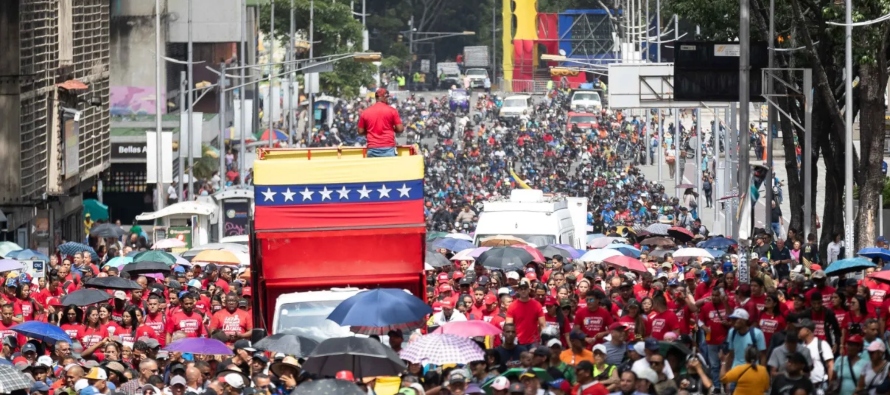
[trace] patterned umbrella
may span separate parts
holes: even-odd
[[[474,320],[470,321],[455,321],[444,324],[432,333],[451,334],[466,337],[491,336],[501,335],[502,331],[499,327],[484,321],[478,320]]]
[[[59,250],[62,255],[73,255],[79,252],[89,251],[92,255],[94,257],[98,256],[93,248],[87,245],[81,243],[71,242],[67,242],[60,245]]]
[[[425,254],[425,264],[429,265],[434,268],[444,267],[452,265],[451,263],[445,256],[438,252],[427,250]]]
[[[471,362],[484,360],[484,352],[472,339],[456,335],[434,333],[423,336],[418,339],[407,344],[400,353],[400,357],[405,360],[416,363],[430,363],[435,365],[456,364],[467,364]]]
[[[597,250],[591,250],[587,252],[576,260],[584,262],[601,262],[610,257],[615,256],[619,256],[623,255],[618,250],[610,249],[601,249]]]
[[[20,372],[12,365],[0,365],[0,393],[5,394],[9,394],[17,390],[27,390],[31,388],[31,380],[26,376]]]
[[[21,262],[11,259],[0,259],[0,272],[5,272],[9,271],[22,270],[24,266]]]
[[[22,250],[22,247],[17,244],[13,242],[8,241],[0,242],[0,256],[7,256],[10,252]]]
[[[645,230],[651,234],[658,235],[664,235],[662,236],[668,235],[668,230],[672,227],[668,224],[655,223],[648,226]]]

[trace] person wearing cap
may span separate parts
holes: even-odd
[[[560,360],[564,363],[571,366],[575,366],[582,361],[588,361],[592,363],[594,360],[594,356],[592,352],[585,348],[586,344],[586,334],[576,330],[570,333],[570,348],[563,351],[560,355]]]
[[[858,383],[858,379],[861,375],[865,366],[869,360],[867,354],[863,355],[864,343],[862,336],[858,335],[847,336],[845,343],[844,355],[839,357],[835,363],[835,387],[839,387],[842,394],[853,394]],[[809,378],[800,372],[800,375],[809,382]]]
[[[498,376],[493,380],[489,386],[491,388],[493,395],[507,395],[510,385],[509,379],[503,376]]]
[[[581,361],[576,365],[575,370],[577,380],[577,384],[572,388],[571,393],[575,395],[606,395],[610,393],[606,385],[595,378],[593,371],[594,369],[593,364],[589,361]]]
[[[35,381],[31,386],[29,390],[29,394],[34,395],[48,395],[51,389],[45,382],[41,381]]]
[[[444,393],[455,393],[460,394],[464,393],[466,387],[469,382],[470,376],[464,369],[454,369],[449,373],[447,378],[442,386],[440,391],[448,391]]]
[[[238,308],[239,297],[233,291],[225,295],[225,308],[214,313],[210,321],[209,330],[212,333],[217,330],[221,330],[227,335],[228,339],[227,344],[233,344],[240,339],[249,339],[253,328],[252,321],[248,313]]]
[[[767,349],[764,336],[762,331],[755,327],[751,327],[749,323],[750,316],[747,310],[743,308],[736,308],[728,318],[733,322],[733,327],[728,333],[728,342],[729,348],[721,364],[726,370],[737,367],[746,363],[746,351],[749,346],[753,346],[761,354],[759,358],[761,365],[765,365],[766,359],[765,351]]]
[[[772,383],[770,395],[779,395],[790,394],[791,388],[800,388],[806,390],[806,394],[815,394],[815,388],[805,372],[807,365],[807,359],[799,352],[795,352],[788,355],[786,365],[783,372],[775,376]],[[851,380],[852,384],[852,388],[846,392],[840,392],[843,394],[852,394],[858,380],[858,376]]]
[[[585,308],[579,307],[575,313],[574,326],[586,335],[586,345],[589,349],[594,344],[602,343],[604,337],[609,334],[608,327],[612,324],[613,320],[612,314],[600,305],[600,301],[605,298],[605,294],[597,289],[587,291],[586,300],[587,304]]]
[[[546,325],[543,334],[546,334],[545,340],[549,340],[551,338],[557,338],[564,342],[565,345],[569,344],[569,333],[571,330],[571,326],[569,320],[563,314],[558,305],[558,300],[554,297],[550,295],[544,296],[545,316]]]
[[[108,377],[106,372],[103,368],[97,367],[92,367],[84,378],[88,380],[89,385],[96,388],[99,394],[107,394],[111,393],[111,392],[107,384]]]
[[[438,327],[450,322],[467,321],[466,316],[462,313],[455,310],[454,302],[450,299],[444,299],[439,302],[439,306],[443,309],[440,312],[434,313],[429,322],[431,327]]]
[[[541,333],[546,324],[543,307],[537,300],[530,298],[530,283],[526,280],[522,280],[518,286],[518,297],[511,302],[507,309],[506,318],[505,323],[514,324],[515,326],[519,343],[526,346],[539,343]]]
[[[866,348],[869,358],[859,378],[856,389],[856,394],[860,394],[866,391],[870,394],[878,393],[877,389],[879,386],[883,390],[886,386],[888,379],[888,368],[890,365],[886,357],[887,350],[883,342],[873,342]],[[880,393],[887,393],[883,391]]]
[[[617,366],[606,362],[607,355],[606,346],[602,344],[598,344],[593,347],[593,352],[594,360],[592,366],[592,374],[595,380],[599,381],[611,391],[617,390],[618,386],[619,378]]]
[[[359,117],[358,128],[358,134],[367,137],[367,157],[396,157],[396,142],[395,135],[404,132],[404,126],[397,110],[388,104],[390,94],[385,88],[379,88],[375,93],[376,103],[362,111]]]
[[[831,345],[827,342],[818,338],[815,334],[817,326],[813,320],[806,318],[798,320],[797,325],[799,328],[799,337],[812,356],[813,369],[810,372],[810,379],[818,389],[825,390],[834,378],[834,354]]]
[[[241,374],[233,373],[229,373],[222,377],[221,383],[223,388],[223,393],[219,395],[241,395],[247,384]]]

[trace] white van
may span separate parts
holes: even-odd
[[[516,237],[537,246],[544,246],[550,244],[567,244],[577,248],[584,249],[582,238],[578,235],[584,235],[585,228],[576,233],[575,223],[580,221],[573,218],[573,210],[569,210],[569,201],[566,197],[556,196],[545,196],[541,190],[523,189],[517,189],[512,191],[509,199],[499,199],[485,202],[476,229],[474,241],[478,246],[482,239],[497,235],[508,235]],[[586,207],[579,207],[584,212],[575,215],[582,215],[586,222]]]
[[[519,118],[524,112],[531,118],[534,111],[534,107],[531,96],[527,95],[517,95],[506,97],[504,100],[499,113],[499,116],[502,120]]]
[[[598,92],[592,91],[575,91],[573,94],[570,102],[571,110],[578,111],[585,111],[593,112],[602,110],[602,101]]]
[[[329,338],[352,336],[349,327],[344,327],[327,319],[328,315],[343,301],[364,290],[357,288],[331,288],[330,290],[318,291],[298,292],[280,295],[277,299],[273,321],[272,333],[284,333],[297,335],[312,339],[320,342]]]

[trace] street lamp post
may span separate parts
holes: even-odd
[[[846,0],[845,19],[846,24],[845,29],[845,130],[845,213],[845,258],[852,258],[856,247],[853,230],[853,145],[852,141],[853,135],[852,129],[853,119],[852,81],[853,83],[852,54],[852,0]],[[812,158],[806,158],[808,162]]]

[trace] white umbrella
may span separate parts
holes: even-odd
[[[475,261],[475,258],[470,255],[471,251],[472,252],[477,249],[475,248],[471,248],[463,250],[462,250],[452,256],[451,260],[456,261]]]
[[[447,238],[451,238],[469,241],[471,242],[473,241],[473,237],[467,234],[461,233],[451,233],[444,236]]]
[[[615,242],[624,243],[626,240],[620,237],[602,237],[591,240],[588,244],[588,248],[604,248],[610,244]]]
[[[614,256],[618,256],[623,255],[620,251],[613,249],[600,249],[596,250],[592,250],[588,251],[576,260],[584,262],[603,262],[607,258]]]
[[[706,250],[701,248],[691,247],[689,248],[682,248],[676,251],[672,254],[675,260],[680,261],[685,261],[690,259],[699,258],[699,257],[704,258],[713,259],[713,255]]]
[[[151,247],[154,249],[167,249],[185,247],[187,244],[183,241],[176,238],[169,238],[167,239],[159,240]]]

